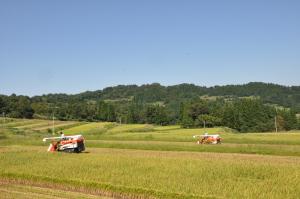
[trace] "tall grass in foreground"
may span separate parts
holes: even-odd
[[[46,152],[48,145],[42,142],[43,137],[52,135],[45,130],[38,131],[34,129],[45,121],[31,120],[13,120],[0,128],[0,182],[6,179],[15,180],[23,180],[26,184],[43,182],[49,185],[57,184],[61,187],[76,189],[80,187],[89,191],[96,190],[103,190],[104,192],[130,194],[142,196],[140,198],[152,196],[156,198],[269,198],[297,198],[300,194],[300,158],[290,156],[300,156],[300,131],[285,133],[251,133],[241,134],[226,132],[222,128],[202,129],[182,129],[177,126],[168,126],[164,127],[148,125],[119,125],[115,123],[78,123],[61,126],[66,134],[82,133],[86,139],[87,153],[78,154],[50,153]],[[203,134],[204,132],[213,133],[220,133],[223,139],[223,145],[196,145],[192,136],[196,134]],[[280,156],[265,156],[266,154]]]
[[[233,198],[297,198],[300,194],[300,179],[296,177],[300,175],[300,158],[252,155],[202,153],[182,152],[164,152],[104,149],[92,149],[87,153],[79,154],[49,153],[44,152],[45,148],[29,147],[10,147],[1,149],[0,158],[0,176],[4,177],[7,176],[29,180],[47,180],[53,183],[58,183],[67,184],[70,182],[75,185],[80,185],[97,189],[109,189],[116,192],[124,190],[130,193],[145,193],[160,198],[173,198],[177,195],[179,198],[202,197]]]
[[[59,199],[67,198],[71,198],[90,199],[113,199],[111,198],[105,197],[101,197],[93,195],[83,193],[68,191],[67,190],[53,189],[50,187],[33,186],[29,185],[12,184],[8,182],[6,183],[2,183],[0,187],[0,190],[1,194],[0,198],[11,199],[31,199],[33,198],[44,199],[61,198]]]

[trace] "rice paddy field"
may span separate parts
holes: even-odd
[[[48,144],[42,142],[43,137],[52,136],[52,121],[40,120],[7,119],[1,123],[0,132],[0,198],[102,198],[106,199],[117,198],[260,198],[299,198],[300,194],[300,131],[273,133],[236,133],[226,128],[192,129],[183,129],[178,126],[156,126],[144,124],[121,124],[102,122],[54,121],[55,132],[63,131],[65,135],[81,134],[85,137],[86,151],[80,154],[60,153],[47,153]],[[219,133],[223,139],[223,143],[219,145],[197,145],[193,136],[206,133]]]

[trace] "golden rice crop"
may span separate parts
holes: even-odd
[[[13,149],[0,152],[1,166],[1,171],[0,176],[15,176],[21,178],[40,180],[46,178],[59,183],[62,179],[66,182],[70,181],[89,186],[98,186],[110,185],[116,191],[122,190],[123,188],[130,192],[141,192],[152,193],[156,197],[162,196],[162,198],[176,194],[183,197],[189,197],[246,198],[297,198],[300,194],[300,179],[296,177],[300,175],[300,159],[293,157],[265,156],[257,155],[228,154],[208,153],[147,151],[111,149],[90,149],[88,153],[77,154],[51,153],[44,152],[45,149],[38,147],[18,148],[10,147]]]

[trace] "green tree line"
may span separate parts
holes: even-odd
[[[53,113],[57,119],[64,120],[107,121],[113,121],[125,123],[147,123],[163,125],[172,124],[180,124],[185,128],[222,126],[226,126],[242,132],[274,131],[276,125],[278,130],[289,130],[299,128],[299,122],[296,116],[300,111],[300,90],[298,86],[288,87],[273,84],[257,83],[251,83],[243,85],[234,85],[210,87],[206,87],[196,86],[192,84],[183,84],[166,87],[155,83],[153,84],[138,86],[134,85],[110,87],[96,91],[89,91],[75,95],[59,94],[51,94],[33,97],[12,95],[0,95],[0,112],[9,117],[24,118],[51,118]]]
[[[196,99],[188,103],[184,103],[181,112],[181,123],[184,128],[201,127],[223,126],[231,128],[241,132],[260,132],[273,131],[277,128],[278,131],[286,130],[299,129],[299,122],[296,116],[296,112],[290,109],[284,108],[279,108],[269,105],[264,104],[260,99],[237,99],[239,98],[229,101],[220,100],[214,101],[208,101]]]

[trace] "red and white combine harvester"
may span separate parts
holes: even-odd
[[[64,136],[62,133],[62,136],[58,137],[53,137],[45,138],[44,137],[43,142],[49,141],[51,142],[49,147],[48,150],[49,151],[51,152],[58,151],[60,152],[79,153],[85,150],[84,139],[85,138],[81,135]]]
[[[221,144],[221,138],[219,134],[212,135],[208,135],[206,132],[204,135],[194,135],[193,138],[197,138],[198,140],[197,139],[197,144]]]

